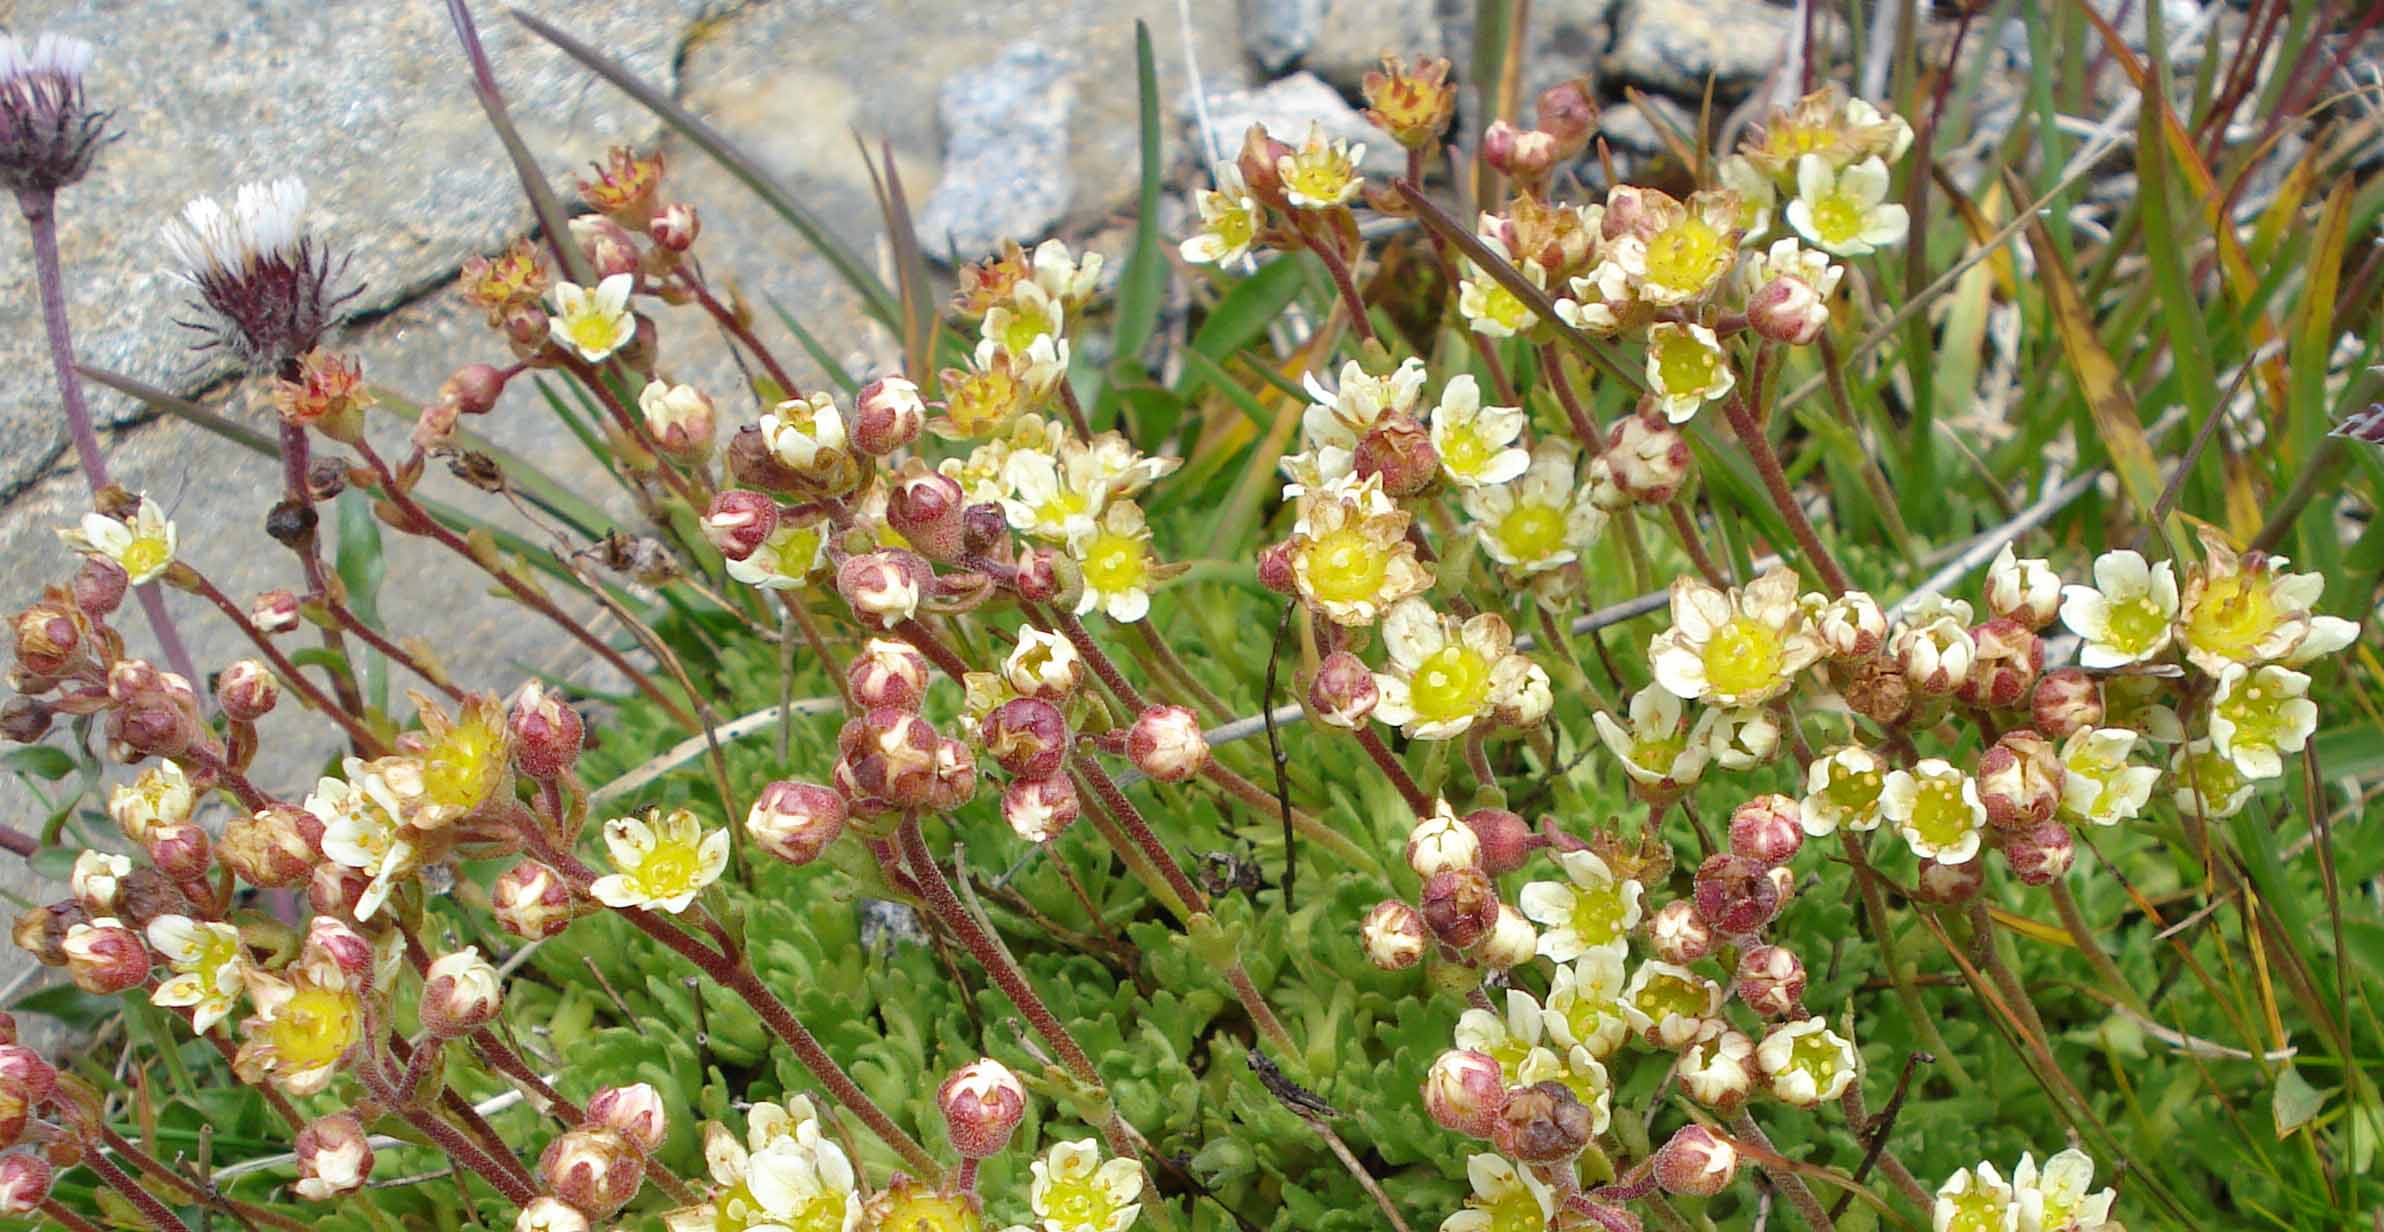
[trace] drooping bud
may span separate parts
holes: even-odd
[[[491,912],[503,928],[517,936],[534,941],[558,935],[586,909],[574,896],[567,882],[553,868],[534,860],[522,860],[503,872],[490,888]]]
[[[851,436],[854,447],[870,455],[884,457],[908,445],[918,437],[926,418],[926,408],[917,385],[901,375],[889,375],[863,386],[856,394]]]
[[[1033,843],[1048,843],[1073,824],[1080,814],[1080,801],[1072,781],[1064,775],[1055,774],[1044,778],[1014,779],[1003,791],[1000,807],[1004,820],[1020,838]]]
[[[1362,921],[1360,931],[1361,944],[1370,962],[1383,971],[1399,971],[1414,966],[1423,956],[1432,940],[1419,911],[1402,900],[1390,899],[1377,904]]]
[[[1262,546],[1257,552],[1256,576],[1262,586],[1278,595],[1293,596],[1298,594],[1297,574],[1291,545],[1286,541]]]
[[[1083,659],[1072,642],[1057,633],[1029,625],[1021,627],[1017,641],[1002,663],[1003,679],[1022,696],[1063,703],[1081,686],[1087,670]]]
[[[1405,848],[1407,862],[1419,877],[1428,879],[1440,872],[1452,869],[1481,867],[1481,845],[1474,830],[1455,817],[1445,801],[1438,801],[1435,814],[1420,821],[1412,828]]]
[[[1779,908],[1779,895],[1764,866],[1741,856],[1717,853],[1700,865],[1695,877],[1693,895],[1698,915],[1724,936],[1744,936],[1754,934],[1771,920]]]
[[[1669,1194],[1704,1197],[1720,1193],[1735,1180],[1739,1154],[1730,1143],[1703,1125],[1691,1123],[1677,1130],[1655,1154],[1652,1169],[1657,1185]]]
[[[13,1153],[0,1158],[0,1214],[15,1216],[29,1215],[38,1211],[49,1196],[53,1180],[52,1164],[38,1154],[29,1151]]]
[[[1359,479],[1379,478],[1384,493],[1396,499],[1416,495],[1427,489],[1439,475],[1439,457],[1426,428],[1410,414],[1394,413],[1384,415],[1358,443],[1352,462]]]
[[[667,1108],[659,1092],[650,1083],[640,1083],[601,1088],[591,1096],[585,1108],[585,1123],[617,1131],[643,1151],[649,1154],[661,1148],[667,1134],[668,1122]]]
[[[1777,1018],[1799,1013],[1807,979],[1803,962],[1791,951],[1779,945],[1764,945],[1750,948],[1742,954],[1736,973],[1736,990],[1741,999],[1758,1014],[1768,1018]]]
[[[639,395],[639,407],[648,430],[663,453],[684,463],[698,461],[710,454],[718,428],[713,400],[693,386],[654,379],[644,386]]]
[[[849,556],[838,569],[836,579],[839,592],[865,626],[885,630],[916,616],[923,592],[919,578],[904,558],[910,554],[892,550]]]
[[[172,825],[162,825],[152,829],[145,840],[144,848],[155,868],[169,878],[185,882],[197,882],[205,878],[213,863],[213,843],[205,829],[195,823],[186,822]]]
[[[635,275],[639,269],[639,254],[635,239],[625,228],[609,219],[583,215],[570,220],[568,225],[572,238],[600,280],[622,275]]]
[[[2032,726],[2051,740],[2064,740],[2078,731],[2102,726],[2105,714],[2101,685],[2096,678],[2079,668],[2065,667],[2044,674],[2034,690],[2031,703]]]
[[[297,821],[298,815],[312,816],[303,810],[287,804],[274,804],[255,814],[234,818],[227,823],[216,854],[239,878],[259,888],[285,888],[297,885],[309,875],[319,855],[308,842]]]
[[[2046,885],[2064,876],[2074,864],[2076,855],[2074,836],[2068,827],[2059,821],[2044,821],[2006,837],[2003,849],[2015,877],[2025,884],[2036,886]]]
[[[138,933],[113,917],[103,917],[69,927],[60,946],[65,966],[75,985],[87,992],[105,997],[146,983],[152,963],[150,954]]]
[[[816,860],[843,832],[848,820],[848,807],[843,797],[825,785],[779,779],[766,785],[756,797],[745,822],[747,834],[768,854],[791,865],[802,866]]]
[[[1510,1091],[1492,1126],[1492,1140],[1504,1154],[1527,1164],[1551,1164],[1567,1161],[1578,1155],[1594,1135],[1594,1114],[1564,1083],[1551,1080]]]
[[[1291,146],[1273,138],[1263,124],[1253,123],[1245,133],[1243,145],[1237,156],[1236,165],[1251,196],[1277,212],[1292,209],[1278,169],[1281,162],[1295,152]]]
[[[495,1020],[502,1001],[502,982],[495,968],[482,959],[474,946],[445,955],[433,962],[426,973],[418,1011],[423,1030],[435,1038],[453,1038],[470,1034]]]
[[[847,667],[847,683],[855,704],[864,709],[890,708],[915,712],[919,709],[931,679],[930,665],[924,656],[907,643],[893,639],[871,638]]]
[[[957,558],[963,546],[966,497],[957,480],[926,467],[915,458],[893,484],[887,496],[886,523],[920,553],[932,560],[947,561]]]
[[[1883,727],[1891,726],[1901,721],[1911,708],[1912,694],[1910,684],[1899,665],[1890,659],[1882,657],[1860,661],[1850,670],[1842,693],[1852,711]]]
[[[261,593],[252,603],[249,614],[250,621],[259,631],[268,635],[276,635],[294,630],[302,620],[300,604],[295,594],[285,589],[273,589]]]
[[[2043,645],[2038,635],[2020,622],[1998,617],[1970,631],[1976,654],[1970,672],[1959,689],[1961,700],[1994,710],[2017,705],[2027,697],[2041,671],[2043,662]]]
[[[1674,898],[1648,916],[1647,928],[1652,950],[1662,961],[1684,966],[1693,963],[1711,953],[1719,941],[1714,928],[1699,915],[1694,902],[1685,898]]]
[[[1428,926],[1439,940],[1458,949],[1468,949],[1496,924],[1500,905],[1494,882],[1479,868],[1446,869],[1425,880],[1421,896],[1421,912]]]
[[[55,1067],[35,1049],[13,1042],[0,1045],[0,1085],[10,1085],[29,1104],[38,1105],[47,1101],[56,1086],[59,1075]]]
[[[581,1212],[599,1220],[611,1216],[634,1197],[643,1180],[643,1162],[635,1146],[619,1131],[599,1126],[584,1126],[565,1132],[552,1140],[540,1158],[540,1172],[553,1194]]]
[[[237,721],[253,722],[271,712],[278,702],[280,685],[267,666],[259,660],[247,659],[234,662],[218,675],[216,685],[217,701],[227,717]]]
[[[1366,724],[1379,702],[1380,690],[1374,673],[1358,656],[1347,651],[1336,651],[1321,662],[1309,689],[1308,699],[1311,708],[1322,723],[1346,730],[1354,730]]]
[[[1126,741],[1127,757],[1138,770],[1155,781],[1167,783],[1183,782],[1201,773],[1210,758],[1209,743],[1196,714],[1187,707],[1161,704],[1145,708],[1128,731]]]
[[[515,764],[525,776],[540,780],[553,779],[574,766],[584,745],[585,731],[582,718],[560,693],[532,680],[522,687],[509,711],[507,719]]]
[[[1422,1085],[1423,1101],[1429,1116],[1443,1128],[1472,1137],[1487,1139],[1508,1095],[1501,1066],[1497,1060],[1479,1051],[1451,1050],[1442,1052],[1429,1069]]]
[[[293,1188],[300,1197],[313,1201],[322,1201],[359,1191],[373,1171],[374,1154],[363,1126],[354,1115],[343,1112],[315,1119],[300,1130],[293,1145],[300,1176]]]
[[[730,561],[744,561],[762,547],[779,527],[779,507],[776,500],[765,493],[750,489],[732,488],[715,495],[700,522],[703,535]]]
[[[1467,954],[1470,959],[1487,970],[1505,971],[1529,963],[1536,954],[1539,936],[1531,922],[1515,907],[1501,903],[1495,923]]]
[[[1765,866],[1785,865],[1798,853],[1804,839],[1799,801],[1783,795],[1772,794],[1757,797],[1740,805],[1732,814],[1729,825],[1729,845],[1733,853]]]
[[[2033,631],[2041,630],[2052,622],[2060,608],[2062,583],[2045,559],[2016,557],[2007,543],[1989,566],[1985,588],[1986,607],[1993,616],[2012,620]]]
[[[76,605],[85,613],[95,618],[104,617],[117,609],[128,590],[129,577],[124,568],[106,557],[94,555],[85,557],[72,582],[72,592]]]
[[[1501,808],[1481,808],[1467,814],[1462,820],[1473,832],[1479,845],[1479,861],[1484,870],[1495,877],[1516,871],[1523,867],[1537,846],[1529,826],[1519,815]]]
[[[478,415],[492,412],[506,387],[508,379],[503,370],[487,363],[473,363],[460,368],[441,385],[441,394],[453,403],[461,413]]]
[[[965,1159],[981,1160],[999,1153],[1007,1144],[1026,1113],[1024,1086],[1015,1074],[992,1058],[981,1058],[957,1070],[942,1083],[938,1091],[938,1106],[945,1118],[954,1149]]]
[[[1989,823],[2003,830],[2021,830],[2051,819],[2061,801],[2066,773],[2055,745],[2034,731],[2022,729],[2006,733],[1980,757],[1976,773],[1977,790]]]

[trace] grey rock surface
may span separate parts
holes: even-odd
[[[1615,41],[1604,62],[1607,73],[1624,81],[1686,97],[1698,97],[1710,76],[1720,96],[1742,95],[1780,64],[1792,31],[1793,11],[1750,0],[1628,0],[1616,17]]]
[[[1446,55],[1444,32],[1431,0],[1326,0],[1315,40],[1302,65],[1344,91],[1357,92],[1365,73],[1378,67],[1386,53],[1407,61],[1420,54]]]
[[[1314,48],[1322,28],[1328,0],[1241,0],[1242,46],[1264,71],[1275,73],[1291,67]]]
[[[1394,174],[1405,165],[1402,149],[1315,74],[1303,71],[1252,89],[1210,93],[1205,101],[1209,132],[1221,159],[1230,162],[1241,148],[1250,124],[1263,123],[1272,137],[1295,146],[1304,141],[1312,123],[1320,127],[1326,137],[1365,145],[1362,169],[1375,174]],[[1180,107],[1196,139],[1200,118],[1188,97]]]
[[[922,242],[931,253],[956,252],[966,258],[993,250],[1007,237],[1030,247],[1066,214],[1072,194],[1068,135],[1077,87],[1064,60],[1037,42],[1020,40],[1005,47],[988,65],[954,75],[942,86],[938,108],[945,132],[945,157],[941,178],[916,219]]]

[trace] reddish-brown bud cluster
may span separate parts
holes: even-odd
[[[1708,858],[1698,869],[1694,879],[1693,898],[1698,915],[1723,936],[1746,936],[1755,934],[1772,920],[1780,904],[1780,894],[1765,865],[1738,855],[1718,853]]]

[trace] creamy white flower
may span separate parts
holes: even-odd
[[[1972,777],[1941,758],[1924,758],[1909,771],[1898,769],[1887,773],[1877,801],[1881,817],[1893,823],[1917,856],[1947,865],[1964,864],[1979,852],[1986,814]]]
[[[333,862],[368,873],[372,877],[354,908],[358,920],[371,919],[412,865],[417,850],[402,821],[406,814],[405,796],[392,773],[402,769],[393,758],[370,763],[351,757],[344,764],[347,779],[321,777],[315,792],[305,800],[305,807],[323,823],[322,850]]]
[[[1021,449],[1011,453],[1004,462],[1004,482],[1012,494],[1001,502],[1012,528],[1031,537],[1062,544],[1092,532],[1110,496],[1109,488],[1086,466],[1064,466],[1055,454],[1039,450]]]
[[[203,1034],[231,1014],[243,989],[248,963],[237,928],[227,923],[194,920],[180,915],[165,915],[152,920],[145,931],[150,947],[166,959],[175,974],[157,985],[150,996],[154,1005],[191,1008],[193,1031]]]
[[[87,848],[76,856],[70,871],[70,888],[75,898],[89,912],[96,915],[114,914],[120,885],[133,871],[132,861],[123,855]]]
[[[1818,1017],[1777,1024],[1764,1036],[1754,1055],[1774,1094],[1792,1105],[1810,1108],[1839,1097],[1858,1075],[1860,1062],[1851,1043],[1827,1028],[1825,1019]]]
[[[2129,759],[2139,734],[2124,728],[2100,728],[2075,731],[2062,743],[2059,756],[2063,764],[2062,811],[2099,826],[2109,826],[2138,816],[2161,775],[2156,767],[2131,765]]]
[[[798,586],[825,564],[827,536],[821,523],[800,524],[782,524],[758,547],[744,559],[726,561],[726,570],[733,580],[765,590],[784,590]]]
[[[636,274],[620,273],[606,277],[592,290],[567,281],[557,283],[553,289],[556,311],[549,321],[549,331],[556,345],[577,353],[586,363],[600,363],[633,340],[637,326],[628,302],[636,282]]]
[[[594,881],[589,892],[606,905],[618,909],[639,908],[673,914],[682,911],[726,870],[731,842],[726,828],[706,832],[693,812],[677,808],[664,815],[658,809],[645,818],[615,818],[605,823],[603,835],[613,872]]]
[[[2357,640],[2361,629],[2358,622],[2328,615],[2313,615],[2305,638],[2281,660],[2285,666],[2304,670],[2315,661],[2341,651]]]
[[[2110,1222],[2110,1211],[2117,1195],[2111,1188],[2089,1193],[2095,1171],[2091,1158],[2073,1147],[2050,1156],[2040,1173],[2031,1153],[2023,1153],[2010,1181],[2018,1213],[2018,1232],[2099,1232],[2107,1228],[2117,1231]]]
[[[782,401],[757,421],[762,440],[777,460],[792,469],[808,474],[838,462],[846,455],[849,440],[846,422],[830,396],[822,391],[804,398]]]
[[[2210,740],[2248,779],[2278,778],[2283,772],[2283,755],[2300,752],[2316,729],[2317,707],[2308,697],[2309,676],[2274,664],[2251,669],[2240,663],[2230,663],[2220,677],[2212,702],[2209,723]]]
[[[1649,387],[1667,418],[1675,424],[1688,422],[1705,403],[1725,396],[1735,387],[1735,373],[1714,332],[1703,325],[1659,322],[1648,331],[1645,369]]]
[[[1029,1199],[1046,1232],[1121,1232],[1135,1223],[1140,1209],[1138,1201],[1145,1179],[1141,1165],[1133,1159],[1119,1158],[1103,1161],[1096,1139],[1057,1143],[1044,1157],[1033,1161]]]
[[[1294,208],[1315,210],[1341,206],[1356,198],[1365,183],[1358,169],[1363,161],[1366,146],[1327,138],[1320,123],[1312,122],[1305,141],[1297,150],[1277,158],[1276,171],[1289,202]]]
[[[1620,951],[1642,916],[1643,886],[1636,880],[1616,877],[1607,863],[1589,850],[1560,852],[1556,857],[1566,881],[1535,881],[1524,886],[1517,901],[1525,915],[1546,928],[1539,940],[1539,953],[1562,964],[1602,947]]]
[[[1958,1171],[1937,1190],[1932,1213],[1932,1232],[2018,1232],[2019,1210],[2011,1189],[1992,1164],[1983,1162],[1974,1167]]]
[[[1797,163],[1797,195],[1786,207],[1786,220],[1811,243],[1839,257],[1859,256],[1903,241],[1908,224],[1906,207],[1886,201],[1889,177],[1885,163],[1874,156],[1838,172],[1820,155],[1806,154]]]
[[[1102,511],[1094,527],[1068,541],[1069,554],[1078,564],[1082,588],[1075,609],[1079,616],[1098,610],[1120,624],[1141,621],[1149,611],[1153,590],[1188,566],[1161,564],[1152,546],[1152,535],[1142,508],[1132,500],[1112,500]]]
[[[1630,1027],[1620,1003],[1625,984],[1623,947],[1608,945],[1588,948],[1575,961],[1557,964],[1541,1018],[1547,1037],[1568,1050],[1577,1047],[1600,1059],[1613,1055],[1627,1037]]]
[[[2079,653],[2079,665],[2089,669],[2107,669],[2150,660],[2172,644],[2180,594],[2171,562],[2149,565],[2140,553],[2119,549],[2099,556],[2093,566],[2095,586],[2071,585],[2064,587],[2060,614],[2063,624],[2085,642]]]
[[[1600,261],[1584,273],[1569,280],[1571,294],[1554,302],[1555,314],[1567,324],[1595,336],[1612,337],[1623,328],[1626,313],[1634,315],[1643,309],[1636,301],[1636,280],[1632,271],[1634,264],[1643,267],[1643,260],[1630,259],[1635,255],[1643,259],[1644,242],[1633,236],[1627,236],[1617,242]]]
[[[1794,572],[1779,567],[1739,589],[1720,590],[1686,574],[1674,580],[1670,593],[1671,627],[1650,640],[1649,657],[1657,682],[1678,697],[1724,707],[1753,706],[1786,693],[1797,675],[1821,656],[1823,647],[1806,626]]]
[[[1709,1106],[1744,1097],[1751,1088],[1754,1072],[1754,1042],[1736,1029],[1725,1029],[1707,1040],[1696,1043],[1683,1051],[1677,1064],[1677,1072],[1692,1097]]]
[[[1553,1189],[1497,1154],[1478,1153],[1467,1156],[1467,1176],[1473,1192],[1466,1200],[1465,1208],[1448,1216],[1440,1226],[1440,1232],[1539,1232],[1555,1215],[1555,1195]]]
[[[1261,222],[1261,206],[1248,192],[1239,167],[1229,163],[1218,167],[1215,190],[1203,190],[1194,195],[1202,229],[1182,242],[1178,251],[1187,263],[1229,266],[1245,258],[1250,252]]]
[[[1568,443],[1552,437],[1542,439],[1532,449],[1528,467],[1520,478],[1504,483],[1464,489],[1459,499],[1484,547],[1496,561],[1526,578],[1572,564],[1588,551],[1605,525],[1607,514],[1596,506],[1577,474],[1575,453]]]
[[[1601,740],[1621,765],[1627,777],[1643,787],[1671,793],[1695,784],[1712,758],[1710,730],[1718,711],[1707,711],[1692,729],[1684,723],[1684,701],[1659,685],[1650,685],[1631,695],[1628,728],[1601,710],[1592,717]]]
[[[2007,542],[1990,564],[1986,577],[1985,596],[1990,613],[2020,620],[2032,629],[2042,628],[2058,613],[2062,597],[2062,584],[2047,560],[2039,558],[2018,558]]]
[[[2181,745],[2173,752],[2170,764],[2172,799],[2180,813],[2210,820],[2224,819],[2237,814],[2254,793],[2257,785],[2238,770],[2234,762],[2216,749],[2212,741],[2204,737]]]
[[[1781,730],[1779,723],[1769,710],[1763,707],[1751,707],[1708,711],[1707,722],[1700,725],[1708,730],[1708,744],[1713,762],[1727,770],[1745,770],[1769,761],[1779,750]]]
[[[130,523],[96,512],[84,514],[77,528],[60,530],[60,538],[69,548],[85,556],[105,557],[123,569],[131,585],[143,584],[163,574],[175,559],[178,543],[177,530],[154,500],[143,494]]]
[[[1454,1045],[1458,1050],[1479,1052],[1498,1061],[1509,1084],[1515,1083],[1522,1062],[1532,1050],[1540,1046],[1545,1031],[1544,1012],[1539,1002],[1524,990],[1509,988],[1506,995],[1506,1009],[1503,1015],[1486,1009],[1470,1008],[1461,1014],[1454,1031]]]
[[[1511,290],[1480,267],[1468,262],[1459,286],[1459,311],[1474,332],[1490,338],[1508,338],[1531,331],[1539,322],[1538,314]],[[1547,279],[1546,271],[1537,259],[1526,258],[1517,264],[1499,237],[1486,235],[1478,237],[1497,257],[1518,269],[1531,284],[1545,291]]]
[[[1466,489],[1503,484],[1520,477],[1530,466],[1531,455],[1516,445],[1527,419],[1520,407],[1482,406],[1478,383],[1471,374],[1459,374],[1446,383],[1431,417],[1430,438],[1443,472],[1453,484]]]
[[[1742,154],[1730,154],[1716,163],[1716,174],[1720,185],[1737,196],[1740,207],[1741,243],[1751,245],[1768,231],[1777,205],[1777,192],[1772,180]]]
[[[1678,1049],[1710,1037],[1722,1028],[1720,1013],[1725,994],[1720,984],[1677,964],[1651,960],[1639,964],[1625,989],[1621,1004],[1630,1027],[1660,1047]]]
[[[1882,820],[1880,802],[1889,766],[1872,751],[1856,746],[1842,746],[1815,759],[1808,765],[1806,792],[1799,805],[1799,822],[1807,834],[1820,838],[1843,828],[1864,833],[1876,829]]]
[[[1428,372],[1422,360],[1409,356],[1393,373],[1378,377],[1367,373],[1355,360],[1343,365],[1336,388],[1327,388],[1312,371],[1302,378],[1311,401],[1302,418],[1303,452],[1285,457],[1280,466],[1291,482],[1283,490],[1287,500],[1353,474],[1356,447],[1386,415],[1414,415]]]
[[[1375,675],[1380,697],[1374,716],[1417,739],[1449,739],[1468,731],[1474,723],[1517,703],[1538,674],[1541,693],[1546,691],[1545,672],[1513,650],[1513,637],[1503,617],[1485,612],[1464,620],[1439,614],[1422,598],[1407,598],[1394,605],[1382,619],[1383,638],[1389,661],[1387,671]]]

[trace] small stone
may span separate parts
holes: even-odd
[[[1601,110],[1599,134],[1616,151],[1639,155],[1654,155],[1669,151],[1662,135],[1666,128],[1693,143],[1696,124],[1695,117],[1683,107],[1662,96],[1641,95],[1639,100],[1617,104]]]
[[[1020,41],[1007,46],[989,65],[952,75],[938,98],[946,151],[943,174],[919,215],[918,232],[929,254],[971,260],[994,252],[1005,238],[1030,247],[1063,218],[1071,200],[1069,125],[1077,91],[1065,60],[1036,42]]]
[[[1741,96],[1781,64],[1794,22],[1793,12],[1751,0],[1633,0],[1619,17],[1616,42],[1605,61],[1606,71],[1622,80],[1687,98],[1700,97],[1710,76],[1718,96]]]
[[[900,946],[922,944],[928,940],[928,933],[917,911],[907,905],[887,900],[863,898],[859,906],[859,932],[861,944],[866,951],[879,952]]]
[[[1385,55],[1394,55],[1405,63],[1420,54],[1445,55],[1444,36],[1432,0],[1326,0],[1315,39],[1302,64],[1342,91],[1356,91],[1366,72],[1377,69]]]
[[[1252,123],[1263,123],[1274,138],[1296,146],[1303,141],[1312,122],[1319,124],[1328,138],[1365,144],[1366,150],[1361,169],[1374,174],[1394,174],[1404,167],[1404,155],[1388,135],[1374,127],[1317,74],[1302,71],[1255,89],[1209,93],[1206,102],[1213,147],[1228,161],[1240,150],[1245,132]],[[1198,119],[1188,98],[1183,106],[1197,138]]]
[[[1245,51],[1269,73],[1279,73],[1301,60],[1315,45],[1323,24],[1327,0],[1242,0],[1242,40]]]

